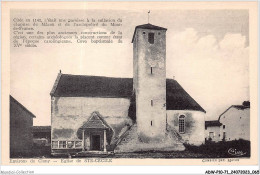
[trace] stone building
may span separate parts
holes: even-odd
[[[231,106],[219,116],[219,122],[223,124],[220,128],[220,136],[222,139],[226,141],[237,140],[241,139],[250,141],[250,102],[245,102],[241,105],[233,105]]]
[[[44,146],[50,146],[51,142],[51,126],[33,126],[33,131],[32,129],[33,135],[33,141],[35,145]]]
[[[104,153],[112,151],[119,152],[128,152],[142,150],[179,150],[184,148],[182,142],[197,145],[204,143],[205,111],[181,86],[176,80],[170,79],[166,79],[166,31],[167,29],[149,24],[144,25],[136,26],[132,40],[133,46],[133,78],[119,78],[79,75],[72,75],[59,73],[57,77],[51,92],[51,128],[52,150],[53,154],[77,152],[81,151],[86,152],[100,152]]]
[[[10,95],[10,157],[12,158],[17,157],[21,157],[30,155],[32,149],[33,143],[33,137],[32,130],[33,122],[33,118],[35,118],[35,115],[33,114],[14,98]]]
[[[220,132],[220,127],[222,126],[222,122],[221,124],[218,120],[214,120],[210,121],[205,121],[205,139],[209,141],[218,142],[222,140]]]
[[[223,141],[228,141],[237,140],[241,139],[250,141],[250,102],[246,101],[241,105],[232,105],[219,116],[218,120],[206,121],[205,122],[205,140],[208,140],[216,142]]]

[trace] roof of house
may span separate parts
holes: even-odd
[[[116,98],[130,98],[133,94],[133,78],[116,78],[97,76],[74,75],[64,74],[59,73],[56,81],[55,82],[50,95],[56,97],[93,97]],[[188,93],[184,90],[176,80],[170,79],[166,79],[166,110],[192,110],[206,112]]]
[[[251,108],[249,107],[251,106],[239,105],[233,105],[231,106],[220,115],[218,120],[220,120],[221,116],[222,116],[228,111],[232,108],[234,108],[239,110],[243,110]]]
[[[33,126],[33,132],[51,132],[51,126]]]
[[[91,116],[87,122],[83,124],[84,125],[80,128],[87,129],[111,129],[110,127],[98,112],[97,113],[96,111],[92,113]]]
[[[149,23],[147,24],[139,25],[135,27],[135,30],[133,35],[132,42],[133,43],[136,31],[138,28],[144,29],[159,30],[167,30],[167,29],[162,27],[153,25]]]
[[[36,116],[25,107],[13,97],[10,95],[10,104],[12,102],[17,104],[19,106],[25,111],[30,114],[30,115],[32,118],[36,118]]]
[[[249,108],[250,108],[250,106],[238,105],[233,105],[231,106],[239,110],[243,110]]]
[[[223,124],[221,123],[217,120],[213,120],[211,121],[205,121],[205,125],[206,127],[211,126],[220,126]]]

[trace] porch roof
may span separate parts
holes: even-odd
[[[111,129],[111,128],[106,122],[98,113],[94,112],[87,122],[83,124],[84,125],[80,128],[83,129]]]

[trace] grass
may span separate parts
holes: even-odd
[[[217,142],[217,143],[209,141],[204,144],[200,146],[196,146],[185,144],[186,150],[196,153],[201,154],[214,158],[224,158],[243,157],[250,157],[250,152],[251,154],[250,147],[250,141],[242,140],[235,140],[233,141],[225,141]]]
[[[33,146],[32,150],[30,152],[24,153],[20,153],[13,155],[11,155],[11,158],[50,158],[51,156],[51,147],[49,146]]]

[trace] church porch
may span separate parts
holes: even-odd
[[[82,129],[82,141],[83,145],[82,146],[82,152],[103,153],[101,152],[106,153],[107,151],[107,129],[95,128],[86,128]]]
[[[90,118],[87,122],[83,124],[84,125],[78,129],[80,130],[82,137],[82,153],[86,153],[86,152],[94,154],[106,154],[109,147],[109,146],[113,132],[112,128],[108,125],[101,115],[97,112],[93,112]]]

